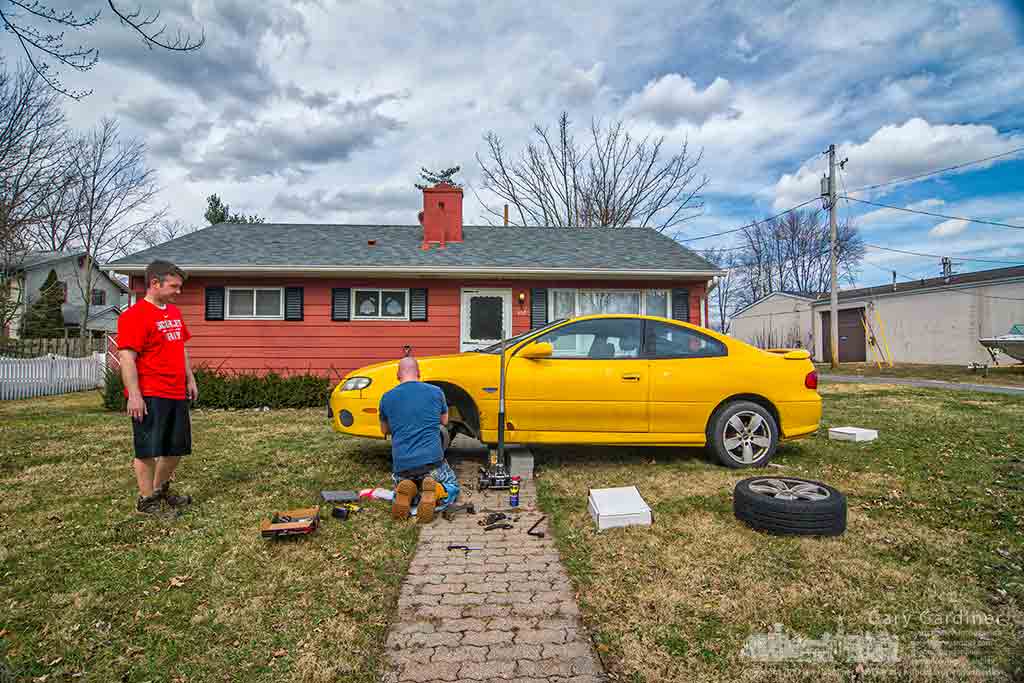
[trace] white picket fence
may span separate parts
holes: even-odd
[[[48,395],[54,395],[97,388],[103,385],[105,353],[94,353],[89,356],[79,358],[51,355],[28,359],[0,357],[0,400],[22,399]]]

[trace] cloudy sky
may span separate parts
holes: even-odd
[[[704,213],[679,231],[682,240],[729,229],[815,197],[829,142],[838,144],[840,158],[850,158],[841,179],[849,190],[1024,147],[1024,16],[1017,1],[716,2],[568,3],[332,2],[328,0],[152,0],[172,26],[206,32],[205,48],[184,56],[147,49],[108,16],[82,38],[100,49],[101,62],[87,74],[66,73],[68,84],[94,91],[81,102],[67,102],[69,117],[79,128],[93,125],[104,115],[117,116],[126,132],[145,138],[173,218],[200,223],[206,195],[216,191],[236,209],[279,221],[413,224],[421,199],[412,186],[419,166],[463,165],[463,182],[479,186],[476,155],[488,130],[498,132],[511,150],[519,149],[533,123],[554,124],[562,109],[583,127],[594,117],[625,120],[630,129],[703,149],[702,171],[710,178]],[[858,193],[860,199],[1024,226],[1024,157],[1023,153],[931,178]],[[1024,263],[1024,230],[950,221],[844,201],[840,216],[856,219],[867,243],[910,251]],[[871,250],[859,279],[865,285],[887,280],[893,268],[905,278],[938,275],[938,259]],[[483,216],[472,192],[466,192],[467,223]],[[689,242],[692,247],[729,246],[732,236]],[[960,271],[996,267],[997,263],[963,260]],[[7,37],[3,54],[17,55]]]

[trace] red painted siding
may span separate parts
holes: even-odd
[[[530,323],[530,290],[534,287],[552,287],[622,289],[686,287],[690,292],[690,320],[698,324],[701,319],[701,299],[704,295],[705,281],[656,282],[560,281],[510,281],[394,280],[331,280],[319,278],[225,278],[193,277],[188,280],[176,302],[193,336],[188,346],[193,363],[217,368],[261,372],[311,372],[339,377],[363,365],[399,358],[408,343],[419,356],[459,352],[461,288],[466,287],[511,288],[513,295],[513,334],[527,331]],[[205,321],[204,292],[205,286],[270,286],[274,287],[299,286],[304,287],[304,321],[249,321],[241,320]],[[330,318],[330,300],[332,287],[428,288],[428,322],[365,321],[335,322]],[[131,278],[135,291],[141,294],[142,278]],[[526,296],[523,304],[517,300],[521,291]]]

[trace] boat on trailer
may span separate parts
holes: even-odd
[[[1024,324],[1014,324],[1008,333],[1000,336],[979,339],[979,343],[986,347],[986,348],[992,356],[994,362],[996,362],[996,354],[1000,351],[1014,358],[1019,361],[1024,362]]]

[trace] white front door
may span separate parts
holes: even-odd
[[[512,337],[512,289],[462,289],[461,304],[461,326],[460,351],[474,350],[498,343],[503,338]]]

